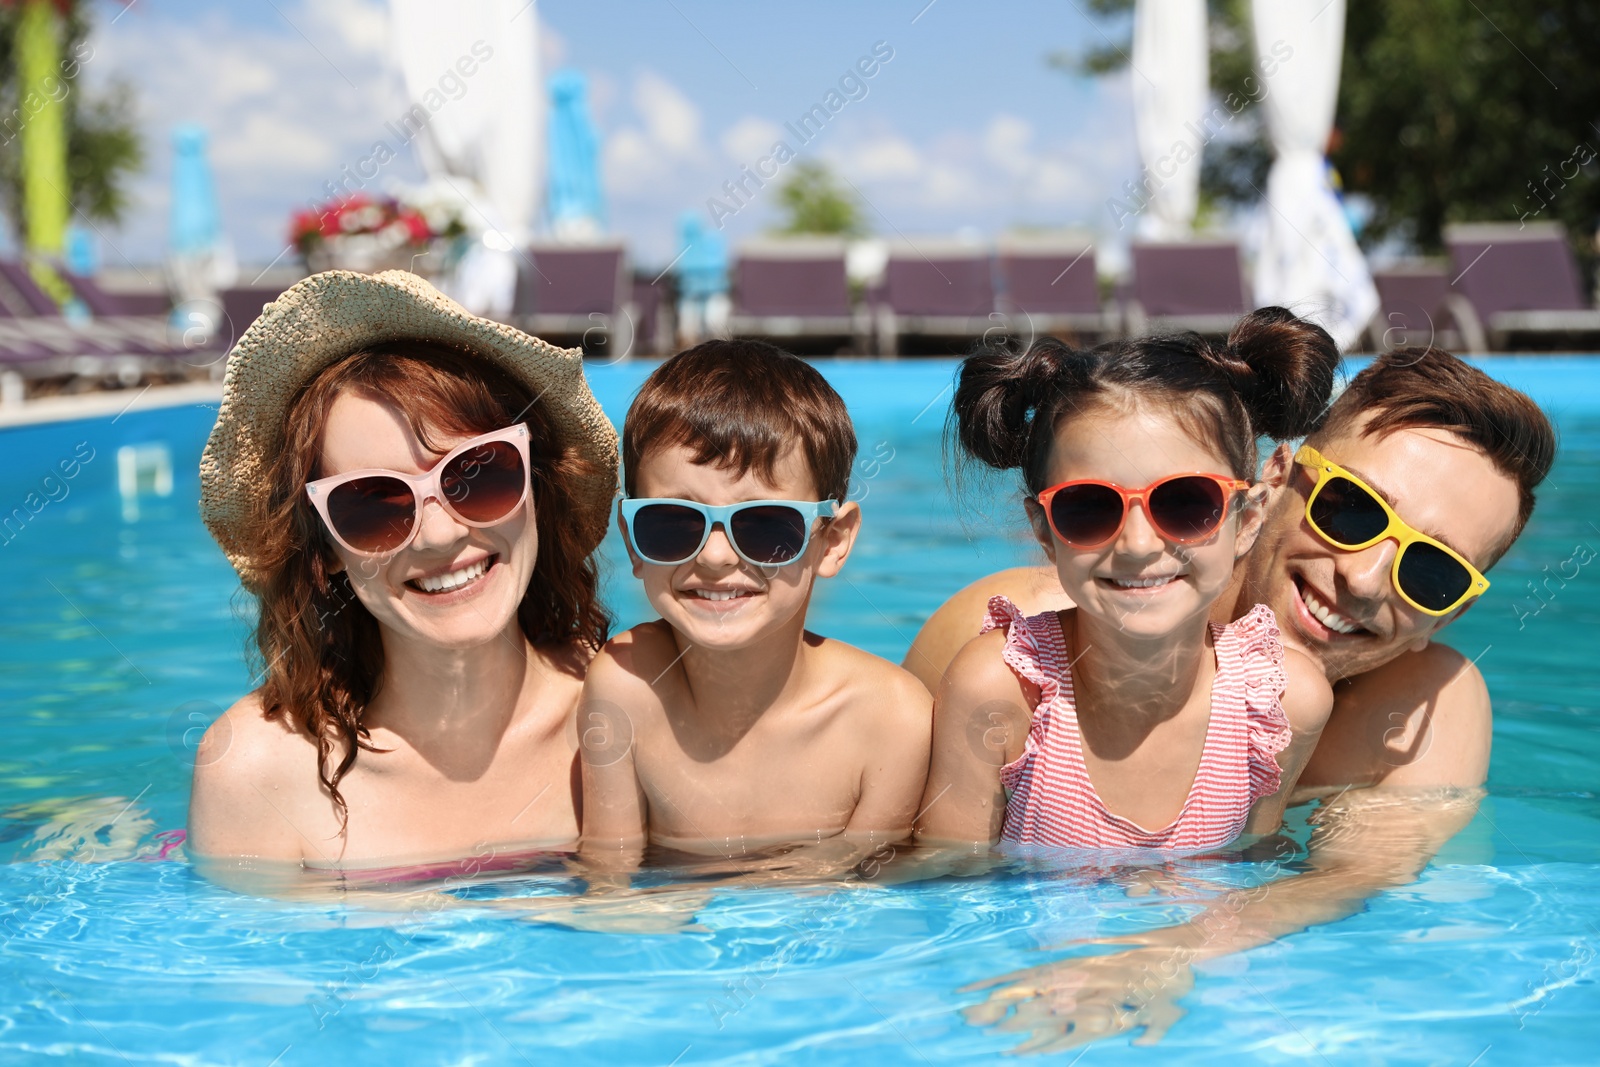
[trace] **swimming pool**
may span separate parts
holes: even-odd
[[[1077,951],[1062,943],[1182,918],[1187,908],[1091,875],[1015,865],[978,878],[830,892],[738,888],[716,891],[698,912],[699,929],[666,936],[579,932],[474,909],[386,913],[238,897],[199,880],[185,862],[157,862],[156,831],[183,825],[193,744],[211,717],[249,687],[233,574],[197,520],[197,461],[215,409],[194,405],[0,431],[0,515],[27,504],[28,519],[0,537],[6,596],[0,608],[0,848],[10,862],[0,868],[0,1063],[310,1064],[332,1061],[418,1063],[943,1063],[988,1061],[1024,1036],[967,1025],[958,1010],[983,998],[961,987]],[[1577,546],[1600,546],[1600,366],[1587,359],[1486,359],[1487,371],[1531,392],[1559,422],[1562,454],[1527,533],[1492,575],[1496,588],[1447,633],[1485,672],[1496,706],[1490,798],[1414,884],[1382,894],[1361,913],[1208,967],[1184,1003],[1189,1012],[1156,1048],[1131,1047],[1125,1037],[1090,1047],[1083,1062],[1208,1063],[1591,1064],[1600,1059],[1600,801],[1600,663],[1592,644],[1600,625],[1600,559],[1579,565]],[[865,510],[864,533],[849,567],[816,596],[812,627],[898,660],[924,616],[958,586],[1032,555],[1005,493],[978,487],[975,513],[957,512],[945,492],[939,445],[953,363],[821,363],[852,408],[862,446],[854,492]],[[592,369],[601,403],[617,421],[649,366]],[[607,599],[624,626],[645,613],[612,537]],[[139,860],[63,863],[66,828],[89,827],[100,856],[144,852]],[[1196,864],[1192,874],[1220,885],[1262,877],[1252,864]]]

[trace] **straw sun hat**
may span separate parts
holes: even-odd
[[[231,351],[219,414],[201,459],[201,516],[248,589],[258,590],[262,575],[256,554],[271,460],[284,445],[285,420],[292,400],[320,371],[346,355],[377,344],[406,339],[427,340],[465,349],[509,373],[535,396],[555,432],[591,464],[595,473],[573,487],[578,512],[570,517],[582,533],[585,551],[592,551],[605,535],[616,486],[617,436],[585,382],[579,349],[559,349],[509,326],[473,316],[415,274],[397,270],[371,275],[334,269],[302,280],[268,305]]]

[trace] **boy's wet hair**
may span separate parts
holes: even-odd
[[[678,444],[692,450],[694,463],[709,464],[741,477],[752,470],[771,483],[779,460],[790,447],[797,445],[808,464],[820,498],[844,502],[858,443],[845,403],[817,370],[803,360],[769,343],[746,340],[714,340],[692,347],[664,361],[646,380],[626,415],[622,444],[625,492],[634,497],[637,471],[646,454]]]

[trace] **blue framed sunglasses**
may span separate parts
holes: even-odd
[[[801,557],[808,546],[814,519],[832,519],[838,506],[835,501],[810,502],[779,500],[759,500],[719,506],[672,498],[621,499],[618,510],[625,523],[625,534],[635,553],[645,561],[657,565],[678,565],[696,557],[702,551],[714,527],[721,524],[736,554],[747,563],[759,566],[785,565]]]

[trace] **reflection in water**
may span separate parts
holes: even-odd
[[[842,910],[872,900],[917,908],[917,884],[995,885],[1034,904],[1018,915],[1038,947],[1056,958],[955,989],[966,1022],[1022,1038],[1015,1051],[1058,1051],[1116,1035],[1135,1034],[1141,1043],[1155,1042],[1182,1017],[1200,965],[1359,912],[1373,895],[1414,881],[1439,847],[1474,816],[1479,792],[1362,789],[1291,811],[1291,833],[1200,856],[1108,855],[1079,852],[924,848],[905,842],[882,845],[846,869],[825,869],[812,862],[815,841],[757,848],[734,857],[652,848],[627,876],[584,863],[576,853],[533,848],[495,849],[447,861],[355,870],[312,870],[300,865],[192,858],[196,874],[236,892],[319,908],[336,907],[344,922],[398,923],[413,936],[436,928],[439,914],[496,917],[581,931],[616,934],[713,936],[727,923],[733,933],[764,900],[782,917],[761,975],[823,948],[820,939],[854,923]],[[93,862],[179,858],[134,797],[62,799],[8,809],[0,828],[23,860]],[[727,1001],[712,1010],[724,1022],[743,1002]]]
[[[172,836],[155,834],[156,825],[147,810],[136,805],[137,797],[110,796],[50,798],[22,804],[0,812],[0,842],[13,843],[17,859],[38,861],[59,860],[82,862],[101,862],[170,856],[174,849]]]
[[[1196,965],[1270,943],[1310,927],[1340,920],[1363,909],[1377,893],[1413,883],[1439,848],[1472,819],[1484,794],[1481,790],[1364,788],[1341,791],[1301,813],[1313,833],[1303,856],[1291,851],[1259,865],[1266,877],[1255,885],[1219,893],[1193,892],[1189,880],[1160,873],[1159,890],[1196,909],[1186,920],[1129,933],[1082,940],[1069,947],[1114,950],[1108,953],[1074,955],[971,984],[961,992],[985,992],[987,998],[963,1011],[969,1023],[1028,1036],[1013,1052],[1059,1052],[1143,1028],[1135,1044],[1156,1044],[1186,1011],[1178,1002],[1194,988]],[[1134,884],[1142,884],[1150,877],[1140,872]],[[1248,851],[1262,859],[1260,844]]]

